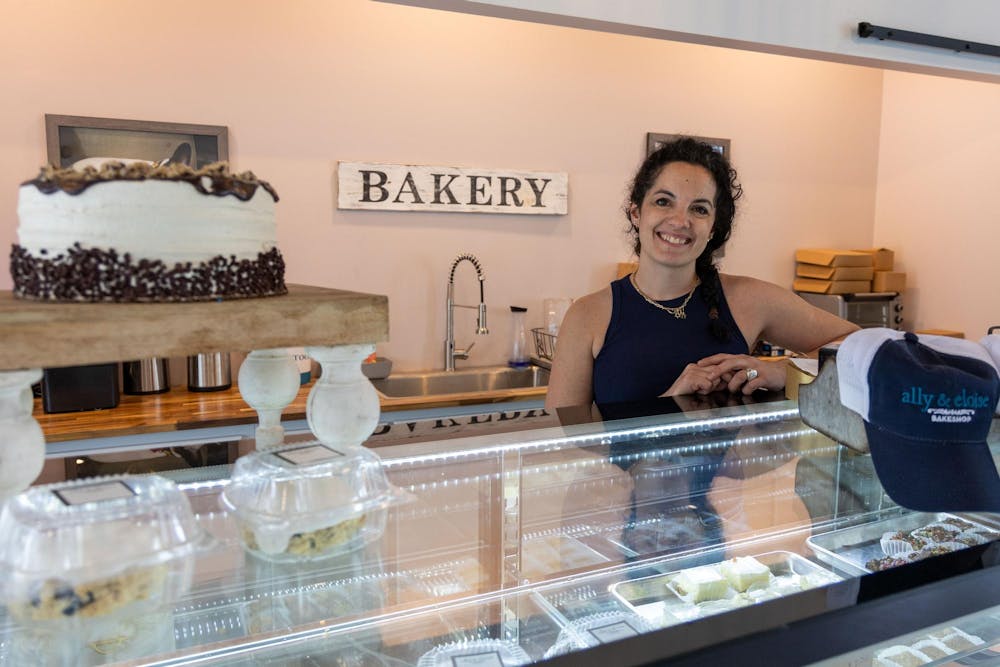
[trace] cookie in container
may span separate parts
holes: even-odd
[[[310,442],[276,447],[251,453],[236,460],[229,482],[220,497],[221,506],[234,517],[239,526],[244,548],[255,555],[275,562],[293,562],[326,558],[354,550],[381,536],[385,527],[388,508],[410,497],[389,483],[377,455],[361,447],[351,447],[340,450],[318,442]]]
[[[142,619],[169,612],[172,606],[190,587],[195,558],[208,544],[206,536],[198,524],[185,494],[170,480],[157,476],[119,475],[33,487],[8,500],[0,514],[0,565],[7,574],[0,585],[0,593],[11,617],[34,632],[41,632],[104,654],[109,646],[124,650],[130,643],[141,642]]]

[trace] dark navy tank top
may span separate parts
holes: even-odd
[[[708,306],[702,297],[700,284],[685,308],[686,319],[678,319],[648,303],[635,289],[627,276],[611,283],[612,297],[612,314],[602,347],[594,361],[593,376],[593,398],[597,404],[645,400],[659,396],[669,389],[687,365],[717,353],[749,354],[749,346],[736,324],[724,295],[720,295],[719,317],[732,333],[728,342],[719,342],[709,332]],[[660,303],[665,306],[678,307],[686,296]]]

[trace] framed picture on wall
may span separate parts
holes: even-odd
[[[723,155],[731,160],[731,148],[729,139],[706,137],[700,136],[686,135],[703,142],[708,144],[717,152]],[[647,145],[646,156],[659,148],[664,144],[674,140],[684,135],[675,134],[647,133]]]
[[[228,160],[228,128],[224,126],[101,118],[45,114],[48,163],[60,167],[97,165],[109,159],[149,161],[155,163],[184,163],[196,169],[217,161]]]

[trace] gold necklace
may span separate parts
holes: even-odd
[[[668,307],[661,304],[650,297],[640,289],[636,282],[634,271],[629,277],[631,284],[636,291],[646,302],[655,307],[668,313],[677,319],[686,319],[685,307],[692,297],[699,283],[697,280],[680,306],[674,307]]]

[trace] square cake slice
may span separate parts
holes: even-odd
[[[732,588],[739,592],[744,592],[752,586],[758,584],[765,586],[769,584],[771,576],[771,570],[753,557],[738,557],[725,561],[720,566],[721,572]]]
[[[729,588],[728,582],[714,566],[701,566],[681,571],[672,581],[672,585],[678,593],[691,603],[698,603],[703,601],[720,599],[726,596]]]

